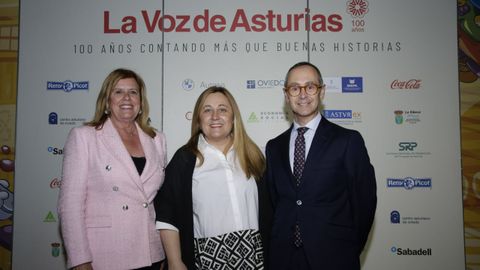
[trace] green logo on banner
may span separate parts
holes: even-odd
[[[44,220],[44,222],[56,222],[56,220],[52,212],[50,210]]]
[[[259,121],[255,113],[253,112],[252,112],[249,117],[247,121],[247,122],[252,123],[258,123]]]

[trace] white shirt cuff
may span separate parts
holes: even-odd
[[[156,229],[159,230],[172,230],[178,232],[180,231],[174,226],[168,223],[156,221]]]

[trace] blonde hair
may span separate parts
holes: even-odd
[[[139,90],[141,103],[140,112],[135,119],[135,120],[142,130],[151,137],[154,138],[156,134],[154,129],[149,124],[149,106],[146,95],[146,89],[144,81],[138,74],[131,70],[120,68],[119,69],[113,70],[105,79],[103,83],[99,94],[97,98],[94,118],[90,122],[84,123],[86,125],[95,127],[97,130],[102,129],[105,122],[109,116],[109,110],[108,105],[110,96],[117,83],[122,79],[133,78],[139,86]]]
[[[234,98],[228,90],[223,87],[214,86],[206,89],[198,98],[195,105],[192,118],[191,131],[191,137],[185,146],[196,155],[199,160],[199,167],[204,163],[204,157],[198,149],[198,142],[200,134],[202,134],[200,119],[200,113],[206,99],[210,94],[217,93],[223,94],[232,106],[234,120],[232,136],[233,134],[233,148],[236,152],[236,156],[239,160],[242,169],[248,178],[253,176],[257,181],[262,177],[265,169],[265,159],[262,153],[258,147],[248,135],[244,127],[239,108]]]

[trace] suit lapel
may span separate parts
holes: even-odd
[[[120,161],[129,175],[131,180],[135,183],[144,196],[146,197],[144,192],[142,183],[132,159],[129,153],[124,145],[120,136],[110,120],[109,118],[104,124],[101,130],[100,135],[101,139],[106,146],[107,150],[113,155],[116,160]],[[139,133],[143,133],[138,127]],[[143,147],[143,141],[142,144]]]
[[[314,167],[319,160],[326,148],[326,144],[327,140],[330,135],[330,130],[331,124],[326,118],[322,116],[322,118],[317,128],[313,139],[306,159],[304,169],[302,175],[308,175],[309,170]],[[303,183],[303,180],[300,182]]]
[[[295,190],[296,186],[296,180],[293,174],[292,169],[290,162],[290,139],[293,126],[293,123],[287,131],[286,131],[281,135],[279,144],[281,148],[280,149],[281,163],[282,161],[282,168],[287,168],[289,181],[288,181]]]

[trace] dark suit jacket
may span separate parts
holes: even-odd
[[[312,269],[333,270],[360,269],[359,256],[366,242],[374,217],[376,206],[376,182],[373,167],[370,163],[368,154],[361,136],[357,131],[346,129],[330,122],[323,116],[313,139],[305,164],[300,186],[296,187],[289,160],[289,140],[292,127],[267,143],[266,149],[267,165],[266,178],[274,208],[274,214],[270,250],[270,268],[278,270],[287,269],[290,261],[290,256],[295,248],[293,244],[294,224],[299,224],[306,256]]]
[[[180,243],[182,260],[189,270],[194,270],[194,240],[193,217],[192,188],[192,177],[195,166],[196,156],[184,146],[177,150],[177,151],[168,165],[165,172],[165,181],[154,200],[156,213],[156,220],[170,224],[179,229]],[[272,210],[267,191],[266,181],[262,180],[256,181],[259,201],[259,227],[264,247],[264,256],[268,256],[268,246],[271,223]]]

